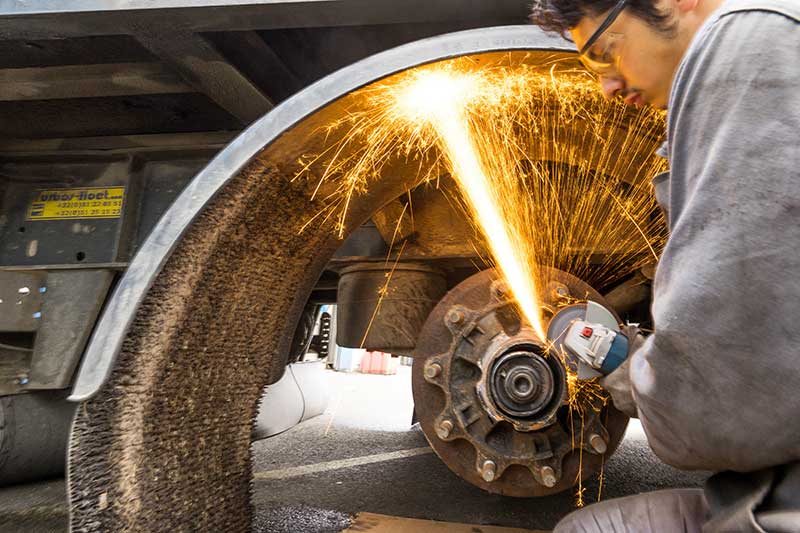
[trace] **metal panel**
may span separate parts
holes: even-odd
[[[142,198],[141,209],[135,242],[138,247],[155,226],[160,218],[191,179],[206,165],[214,154],[210,152],[206,158],[193,157],[189,159],[175,159],[160,161],[149,161],[144,164],[141,170],[141,179],[145,193]]]
[[[0,166],[0,172],[13,180],[8,186],[3,205],[9,223],[0,234],[0,266],[30,266],[75,264],[110,263],[125,259],[126,249],[120,247],[120,235],[123,230],[124,216],[117,218],[83,218],[60,220],[27,220],[28,209],[40,190],[94,187],[126,187],[124,202],[132,198],[133,192],[129,184],[130,160],[113,160],[72,163],[59,163],[55,161],[44,161],[36,163],[10,163]]]
[[[0,39],[44,39],[135,33],[137,29],[156,29],[178,31],[189,29],[200,32],[301,27],[430,22],[472,22],[477,26],[524,23],[529,10],[529,0],[408,0],[401,2],[390,0],[252,0],[245,2],[220,0],[201,3],[190,0],[112,0],[30,0],[23,2],[12,0],[0,0]]]
[[[26,38],[22,39],[0,40],[0,68],[6,69],[23,68],[37,68],[76,65],[87,63],[86,58],[91,57],[90,63],[97,64],[140,62],[151,62],[157,59],[146,50],[129,35],[102,35],[100,36],[76,37],[68,39],[36,39]]]
[[[36,314],[41,311],[42,303],[42,293],[41,288],[45,286],[46,273],[29,272],[25,273],[0,271],[0,332],[34,332],[38,329],[40,321]]]
[[[134,149],[137,139],[130,139],[118,154],[92,153],[25,155],[8,156],[6,162],[0,165],[0,174],[7,179],[0,181],[0,209],[3,213],[3,223],[0,227],[0,270],[48,270],[80,267],[117,269],[125,266],[131,255],[186,185],[209,161],[228,137],[208,134],[199,137],[179,138],[168,137],[163,139],[165,147],[157,150],[150,148]],[[27,210],[38,190],[126,185],[125,197],[121,218],[106,219],[26,220]],[[220,144],[199,147],[181,146],[182,142],[211,142]],[[101,146],[110,146],[103,139],[94,139]],[[49,143],[42,143],[41,149],[49,148]]]
[[[32,350],[22,345],[12,350],[10,346],[19,342],[8,342],[6,346],[0,346],[0,395],[12,394],[27,390],[65,388],[69,385],[86,343],[110,288],[114,274],[112,270],[70,270],[26,272],[0,271],[0,332],[15,334],[35,333]]]
[[[159,94],[192,92],[191,88],[174,74],[168,71],[159,63],[119,63],[115,64],[85,65],[11,69],[0,70],[0,101],[33,100],[135,95],[140,94]]]
[[[56,271],[48,273],[46,282],[47,290],[41,313],[42,326],[36,338],[29,376],[29,382],[26,389],[46,389],[65,388],[69,385],[86,343],[110,288],[114,273],[109,270],[83,270],[79,271]]]
[[[232,65],[206,40],[201,36],[188,31],[174,31],[138,32],[136,37],[142,45],[176,70],[187,83],[210,98],[220,106],[238,119],[244,125],[248,125],[273,108],[273,103],[245,76]]]
[[[0,346],[0,395],[39,389],[54,389],[68,387],[117,271],[137,241],[143,239],[187,183],[217,151],[214,147],[184,148],[180,140],[166,138],[167,148],[155,151],[151,149],[132,155],[126,151],[118,155],[95,153],[19,156],[8,158],[0,167],[5,203],[0,209],[4,216],[0,231],[0,330],[7,345],[17,345],[25,350]],[[75,188],[123,184],[128,188],[122,215],[119,219],[25,220],[29,197],[39,189]],[[196,140],[218,142],[225,137],[206,135]],[[33,257],[27,257],[32,241],[37,243]],[[77,259],[78,251],[85,253],[82,260]],[[148,194],[140,194],[145,187]]]
[[[0,139],[71,137],[129,135],[157,133],[171,133],[222,130],[237,130],[241,128],[241,123],[218,106],[204,94],[178,94],[136,95],[124,97],[94,97],[52,100],[0,102]]]
[[[517,50],[551,50],[574,51],[574,46],[561,38],[547,34],[532,25],[483,29],[452,34],[425,40],[396,48],[366,59],[328,76],[286,101],[246,130],[224,150],[189,184],[148,237],[118,285],[95,330],[83,361],[70,399],[76,401],[85,400],[96,394],[108,378],[127,332],[145,295],[189,225],[208,202],[237,174],[240,169],[264,147],[269,145],[288,128],[340,97],[375,80],[417,65],[457,56],[494,51]],[[405,4],[397,4],[405,11],[411,8]]]
[[[100,151],[105,154],[124,153],[134,153],[144,151],[152,151],[157,149],[170,150],[181,150],[203,148],[216,151],[222,148],[236,136],[235,132],[223,131],[219,132],[209,132],[131,135],[106,137],[59,138],[35,140],[31,139],[0,141],[0,152],[4,152],[4,157],[22,156],[36,154],[51,154],[67,152],[93,152]]]
[[[237,32],[228,32],[210,33],[205,35],[227,59],[260,87],[269,90],[268,96],[274,102],[282,101],[302,88],[304,84],[276,51],[264,41],[260,34],[254,31],[241,31]]]

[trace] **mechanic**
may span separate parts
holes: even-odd
[[[800,0],[535,0],[531,20],[545,29],[570,35],[580,51],[582,61],[597,73],[604,93],[634,105],[650,105],[668,109],[666,154],[672,166],[666,187],[670,235],[655,276],[652,313],[656,331],[630,353],[626,363],[602,380],[617,407],[640,418],[652,450],[665,462],[679,468],[713,471],[704,489],[669,490],[605,501],[574,512],[559,523],[555,532],[800,531]]]

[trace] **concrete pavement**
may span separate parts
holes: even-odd
[[[450,472],[430,450],[423,434],[418,428],[410,428],[412,406],[409,368],[401,366],[401,374],[393,376],[329,373],[333,394],[329,407],[324,415],[304,423],[280,435],[253,444],[254,467],[253,502],[257,513],[253,531],[275,533],[336,533],[349,527],[355,514],[365,512],[427,520],[548,530],[575,506],[575,495],[567,493],[540,499],[518,499],[488,494],[466,483]],[[662,464],[649,450],[640,425],[635,423],[630,426],[623,444],[606,466],[602,497],[608,498],[671,487],[698,486],[705,478],[705,474],[681,472]],[[0,532],[59,533],[66,530],[67,512],[63,480],[0,489]],[[589,503],[597,498],[598,482],[594,480],[586,484],[585,500]]]

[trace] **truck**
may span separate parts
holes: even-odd
[[[410,162],[395,158],[383,167],[376,185],[355,196],[336,232],[313,217],[322,208],[317,181],[298,178],[301,165],[314,177],[324,174],[325,158],[304,162],[331,139],[317,134],[345,121],[365,106],[362,89],[410,69],[455,59],[512,61],[545,69],[555,58],[579,69],[571,42],[526,25],[528,1],[455,0],[395,2],[356,0],[127,0],[111,3],[92,0],[0,2],[0,267],[0,481],[8,484],[60,473],[67,459],[71,525],[75,531],[191,529],[242,531],[249,527],[250,439],[259,397],[307,347],[320,305],[336,304],[336,343],[413,357],[416,413],[433,449],[457,475],[489,492],[525,497],[550,495],[597,471],[621,439],[628,419],[608,405],[588,416],[579,446],[568,444],[572,424],[563,418],[568,385],[565,370],[507,318],[512,298],[494,269],[484,262],[469,219],[450,202],[456,185],[445,175],[437,188],[415,181]],[[590,296],[626,318],[647,323],[652,265],[615,250],[592,250],[592,264],[637,264],[610,282],[591,282],[555,268],[550,273],[546,306],[578,305]],[[520,412],[513,383],[488,371],[500,365],[544,380],[542,404],[534,414]],[[619,150],[619,186],[638,180],[658,139],[654,131],[632,133],[637,149]],[[610,145],[632,146],[624,119],[608,136]],[[572,127],[588,132],[588,119],[578,117]],[[602,171],[592,153],[586,153],[586,166]],[[576,164],[542,157],[543,166]],[[659,223],[655,202],[647,216]],[[472,357],[472,367],[453,363]]]

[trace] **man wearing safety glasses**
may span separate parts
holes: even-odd
[[[604,94],[632,105],[651,105],[668,110],[667,142],[663,154],[670,158],[670,175],[658,200],[666,199],[670,237],[660,259],[654,283],[652,315],[656,329],[620,368],[602,380],[617,407],[640,418],[652,450],[665,462],[679,468],[715,471],[703,488],[662,491],[602,502],[570,514],[557,527],[555,532],[800,532],[800,0],[534,0],[532,21],[545,29],[572,36],[585,66],[596,73]]]

